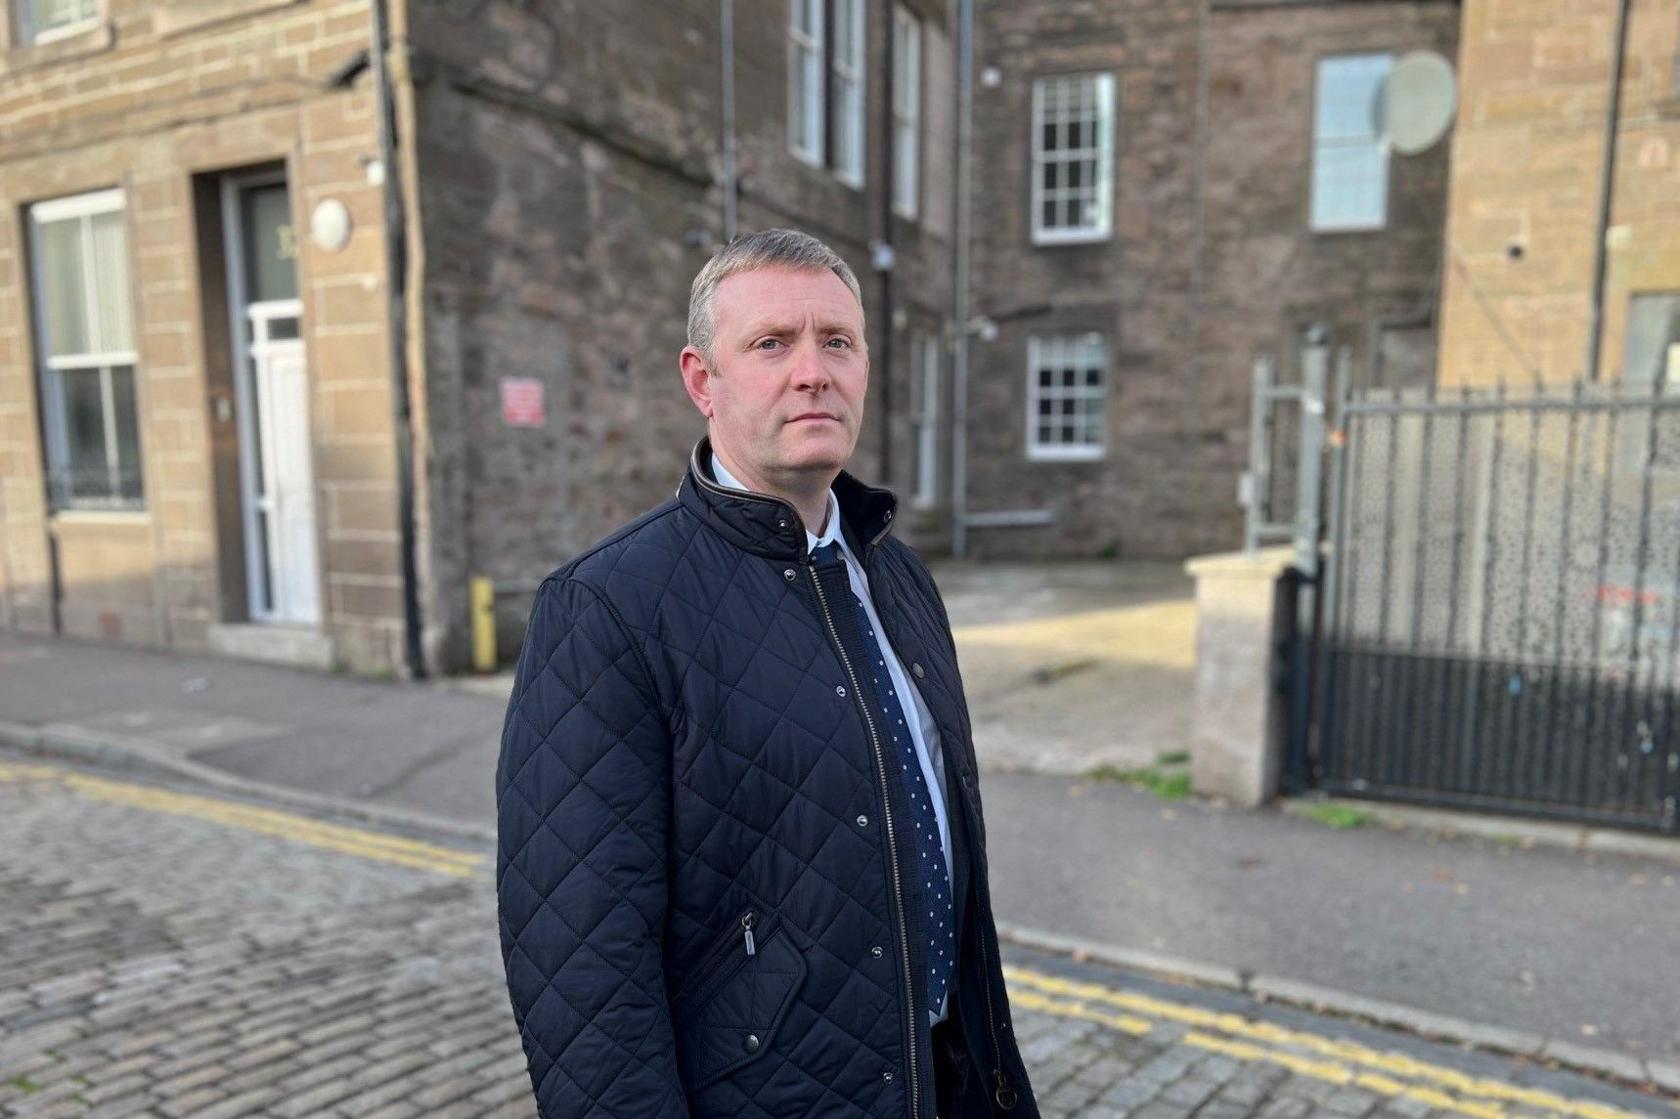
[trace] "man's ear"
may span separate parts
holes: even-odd
[[[714,410],[711,393],[711,381],[713,374],[704,356],[694,346],[685,346],[678,359],[685,389],[697,408],[709,421],[712,417]]]

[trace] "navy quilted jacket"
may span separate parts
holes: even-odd
[[[949,788],[959,945],[947,1030],[929,1031],[916,876],[902,874],[910,827],[837,636],[857,618],[815,582],[798,513],[779,498],[721,486],[709,472],[710,442],[701,438],[675,496],[559,568],[541,584],[523,644],[497,765],[499,926],[510,994],[540,1112],[544,1119],[847,1116],[935,1119],[937,1061],[940,1117],[1038,1116],[1011,1027],[989,898],[975,757],[948,616],[931,576],[912,549],[889,535],[896,498],[841,471],[834,484],[844,532],[864,566],[881,623],[938,723]]]

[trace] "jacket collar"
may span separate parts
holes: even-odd
[[[712,471],[710,435],[700,437],[692,449],[688,468],[675,494],[681,502],[727,540],[745,551],[776,560],[798,560],[807,557],[806,529],[793,505],[772,495],[726,486],[718,481]],[[860,561],[889,532],[898,500],[890,490],[869,486],[842,469],[832,484],[840,515],[840,527]]]

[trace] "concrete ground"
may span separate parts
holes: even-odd
[[[1077,775],[1105,765],[1123,770],[1151,765],[1159,755],[1187,750],[1195,652],[1193,585],[1180,564],[1092,562],[1019,565],[946,563],[933,565],[952,623],[979,756],[988,770]]]
[[[266,804],[0,753],[0,1088],[0,1117],[192,1116],[369,1119],[524,1117],[535,1113],[499,964],[490,846],[413,833],[401,835]],[[1459,1051],[1456,1047],[1011,947],[1004,957],[1017,1034],[1044,1113],[1050,1119],[1462,1119],[1619,1119],[1680,1114],[1661,1097],[1527,1062]]]

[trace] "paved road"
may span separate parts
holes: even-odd
[[[161,787],[0,753],[0,1117],[139,1116],[529,1117],[532,1110],[496,952],[489,853],[417,835],[398,836],[187,789]],[[1680,1116],[1669,1102],[1583,1078],[1222,995],[1174,987],[1040,953],[1010,950],[1005,957],[1020,1037],[1047,1116],[1148,1119],[1381,1119]]]
[[[1165,803],[1140,790],[1103,783],[995,775],[982,779],[996,908],[1011,922],[1302,981],[1680,1065],[1680,968],[1671,966],[1680,901],[1680,863],[1402,831],[1371,828],[1340,832],[1279,813],[1246,813],[1197,802]]]
[[[1376,831],[1336,832],[1274,812],[1223,811],[1196,803],[1170,806],[1129,787],[992,772],[982,779],[1000,921],[1261,972],[1671,1063],[1680,1061],[1680,970],[1674,967],[1673,914],[1680,909],[1680,864]],[[0,634],[0,720],[131,740],[235,774],[327,795],[426,812],[486,827],[493,825],[492,777],[505,701],[441,686],[384,684],[231,661]]]

